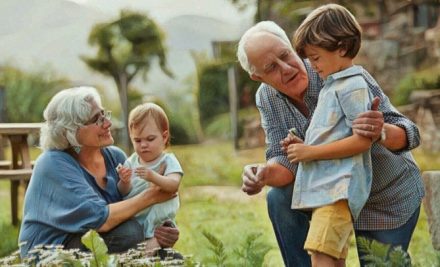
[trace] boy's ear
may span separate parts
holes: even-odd
[[[339,48],[339,56],[341,57],[345,57],[347,53],[347,49],[341,48]]]
[[[261,77],[256,74],[252,74],[251,73],[250,78],[255,81],[262,82],[262,81]]]

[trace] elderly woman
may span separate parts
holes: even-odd
[[[23,221],[20,232],[21,256],[25,257],[34,246],[41,244],[64,245],[65,248],[83,248],[80,239],[83,234],[91,229],[98,231],[106,243],[110,252],[121,252],[136,246],[140,242],[144,241],[142,228],[133,217],[138,212],[154,204],[173,198],[175,194],[163,192],[157,187],[153,187],[130,199],[123,200],[117,189],[118,176],[116,168],[119,163],[124,163],[126,156],[123,151],[112,145],[114,141],[110,131],[111,124],[110,117],[111,113],[102,108],[100,96],[93,87],[79,87],[62,90],[53,97],[44,112],[45,124],[41,131],[40,144],[43,152],[36,161],[32,177],[25,196]],[[171,247],[178,240],[179,229],[163,226],[156,229],[155,236],[162,247]]]

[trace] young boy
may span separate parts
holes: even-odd
[[[129,115],[129,128],[130,136],[135,152],[125,161],[124,166],[119,166],[118,171],[120,179],[118,183],[118,188],[121,194],[126,198],[130,198],[138,194],[154,184],[164,190],[170,192],[177,192],[183,173],[180,163],[172,153],[166,153],[165,149],[169,146],[170,134],[168,118],[162,108],[153,103],[145,103],[134,108]],[[149,208],[142,211],[136,215],[136,218],[144,228],[145,238],[150,240],[147,243],[147,250],[161,249],[154,237],[154,231],[156,227],[164,223],[175,224],[175,218],[179,205],[179,198],[176,197],[167,201],[154,205]]]
[[[325,82],[319,96],[318,103],[305,136],[304,144],[300,142],[285,147],[290,161],[295,163],[300,162],[296,176],[292,202],[292,209],[313,209],[310,227],[304,248],[310,253],[313,266],[345,266],[350,236],[353,229],[352,221],[356,219],[367,199],[370,191],[372,175],[369,149],[372,143],[371,139],[352,133],[351,124],[358,114],[369,110],[372,98],[362,74],[362,67],[353,65],[353,60],[359,50],[361,42],[361,28],[352,14],[344,7],[334,4],[329,4],[320,7],[311,12],[298,28],[294,36],[294,45],[298,55],[309,60],[314,69]]]

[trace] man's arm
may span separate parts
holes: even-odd
[[[420,145],[420,135],[416,124],[400,113],[397,110],[390,102],[388,97],[385,95],[380,87],[370,74],[365,69],[363,74],[368,84],[370,92],[376,97],[379,97],[380,103],[378,111],[371,111],[371,113],[361,114],[353,123],[353,131],[361,135],[372,138],[375,140],[379,139],[383,123],[395,126],[397,127],[391,127],[385,126],[385,129],[387,137],[383,145],[391,151],[397,153],[409,151]],[[379,126],[372,129],[371,126]],[[369,134],[365,135],[367,131]]]
[[[360,114],[353,122],[353,132],[362,136],[370,138],[375,142],[377,141],[391,151],[397,151],[405,149],[409,146],[407,136],[406,129],[389,123],[384,123],[384,114],[380,111],[378,111],[379,101],[380,101],[377,96],[373,101],[372,110]],[[399,121],[403,124],[408,124],[410,127],[414,124],[402,115],[402,118],[397,117]],[[384,130],[385,140],[381,137],[383,136],[382,132]],[[418,131],[416,131],[416,132],[418,136]]]
[[[259,193],[265,185],[276,187],[280,187],[286,185],[294,181],[294,176],[292,172],[288,169],[282,165],[275,162],[270,162],[270,161],[266,164],[256,164],[246,165],[243,170],[242,177],[242,191],[249,195],[253,195]]]

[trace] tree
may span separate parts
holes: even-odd
[[[117,20],[111,22],[98,24],[93,27],[90,33],[88,41],[91,46],[97,46],[98,50],[95,57],[80,56],[81,58],[91,69],[113,78],[117,87],[122,111],[122,121],[124,126],[122,138],[122,145],[128,148],[129,139],[127,133],[128,111],[128,100],[127,93],[130,83],[140,72],[145,82],[147,79],[147,74],[155,60],[157,60],[162,70],[167,76],[172,77],[172,72],[166,67],[166,49],[163,44],[164,35],[154,21],[144,14],[127,10],[123,10]]]

